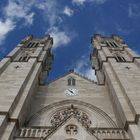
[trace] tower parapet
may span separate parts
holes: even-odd
[[[94,50],[92,56],[92,66],[95,70],[97,76],[98,82],[101,85],[105,83],[104,75],[102,71],[103,69],[102,70],[103,63],[109,62],[109,60],[113,60],[117,63],[133,63],[133,62],[138,64],[138,66],[140,66],[139,63],[140,56],[131,50],[128,46],[123,40],[123,39],[116,35],[112,35],[111,37],[105,37],[101,35],[97,34],[92,38],[92,43]],[[101,75],[102,73],[102,77]]]

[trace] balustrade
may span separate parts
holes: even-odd
[[[18,135],[17,136],[17,137],[30,138],[30,137],[35,138],[40,138],[44,136],[44,134],[45,136],[48,131],[48,129],[42,128],[37,129],[39,128],[21,128]]]
[[[93,135],[94,135],[100,139],[104,139],[102,138],[109,139],[107,138],[112,139],[110,138],[114,139],[114,138],[122,140],[120,139],[124,140],[122,139],[129,140],[128,134],[123,130],[121,129],[94,129],[94,127],[91,131]]]
[[[128,134],[122,129],[106,128],[108,129],[96,128],[89,128],[88,131],[92,134],[100,139],[114,139],[114,138],[122,140],[129,140]],[[46,128],[21,128],[18,135],[17,136],[17,137],[26,138],[40,138],[48,135],[48,136],[52,133],[54,133],[50,130],[54,130],[56,129]]]

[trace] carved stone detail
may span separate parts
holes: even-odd
[[[88,115],[84,112],[79,110],[75,107],[72,105],[69,107],[68,107],[65,109],[61,111],[56,112],[53,116],[51,120],[51,122],[52,126],[56,127],[57,126],[62,122],[72,116],[78,120],[81,124],[87,128],[90,127],[91,123],[92,124],[91,120],[90,120]]]
[[[77,125],[71,124],[67,125],[65,128],[66,134],[72,135],[76,135],[78,133],[78,129]]]

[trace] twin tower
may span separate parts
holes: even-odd
[[[44,84],[44,78],[47,78],[48,73],[51,68],[51,64],[53,60],[53,54],[52,56],[51,51],[53,40],[49,35],[47,35],[41,38],[35,38],[32,36],[28,36],[24,39],[4,58],[0,61],[0,140],[77,140],[140,140],[140,56],[133,52],[119,36],[113,35],[110,37],[106,37],[97,34],[92,38],[93,52],[90,57],[93,69],[95,69],[95,73],[97,77],[97,82],[92,81],[72,71],[69,72],[52,81],[47,85]]]

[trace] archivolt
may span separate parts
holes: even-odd
[[[93,111],[94,112],[95,112],[100,115],[109,123],[111,127],[115,127],[116,128],[117,126],[113,120],[102,110],[95,106],[88,103],[82,102],[84,101],[74,100],[64,100],[62,101],[56,102],[44,107],[38,111],[27,120],[26,123],[27,124],[33,119],[37,118],[38,117],[45,112],[49,111],[50,110],[55,107],[57,107],[57,108],[72,104],[76,106],[76,105],[79,106],[84,106],[84,107],[89,109]]]

